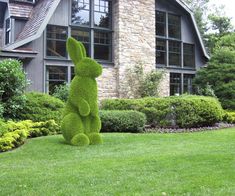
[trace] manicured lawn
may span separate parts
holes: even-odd
[[[102,146],[92,146],[85,148],[81,148],[65,145],[62,136],[56,136],[44,137],[28,140],[26,144],[19,148],[13,151],[0,154],[0,195],[79,195],[162,195],[162,191],[170,195],[181,195],[219,196],[235,195],[235,128],[221,131],[206,132],[189,134],[103,134],[105,142]]]

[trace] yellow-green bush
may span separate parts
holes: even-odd
[[[43,122],[34,122],[30,120],[24,120],[26,121],[16,122],[11,121],[5,122],[1,121],[3,122],[0,123],[1,127],[4,127],[4,131],[0,132],[0,152],[10,150],[19,146],[23,144],[25,141],[27,137],[36,137],[50,135],[55,134],[60,132],[60,127],[56,124],[54,120],[51,120]]]
[[[223,118],[223,121],[228,123],[232,123],[235,124],[235,111],[225,111]]]
[[[70,56],[75,66],[75,76],[71,83],[70,88],[68,101],[67,101],[63,118],[61,125],[62,132],[65,139],[69,144],[83,146],[90,144],[98,144],[103,142],[99,133],[101,128],[101,123],[98,112],[97,95],[97,87],[96,78],[101,75],[102,71],[102,66],[92,59],[86,57],[86,52],[84,47],[82,43],[77,41],[73,38],[69,38],[67,42],[67,49]]]

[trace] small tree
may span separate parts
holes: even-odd
[[[157,97],[159,90],[158,92],[159,85],[163,75],[162,71],[151,70],[150,72],[145,73],[144,71],[144,67],[142,63],[138,63],[132,68],[128,68],[125,75],[127,83],[125,91],[126,91],[126,97],[138,98],[145,97]]]
[[[17,60],[9,59],[5,59],[7,60],[0,61],[0,83],[1,101],[4,108],[4,111],[3,116],[6,118],[17,118],[17,115],[20,111],[25,103],[26,97],[25,99],[24,92],[26,87],[28,83],[25,73],[23,71],[21,62]]]
[[[211,85],[212,89],[213,89],[215,94],[221,102],[223,107],[227,109],[235,109],[235,43],[235,33],[231,33],[231,34],[224,36],[220,39],[216,45],[210,61],[207,67],[200,70],[197,75],[195,79],[195,84],[201,88],[205,88],[207,84]]]

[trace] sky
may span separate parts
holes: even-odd
[[[225,5],[225,10],[224,8],[226,16],[230,17],[232,18],[232,22],[235,27],[235,1],[233,0],[210,0],[210,3],[211,5],[215,4],[216,6]]]

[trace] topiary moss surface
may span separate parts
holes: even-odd
[[[70,56],[75,66],[75,76],[71,83],[70,88],[68,101],[67,101],[63,118],[61,125],[63,135],[67,142],[73,145],[84,146],[90,144],[98,144],[102,143],[102,139],[99,133],[101,128],[101,123],[98,111],[97,89],[97,85],[96,78],[102,74],[102,66],[94,60],[90,58],[86,57],[86,52],[84,47],[82,43],[77,41],[70,37],[67,41],[67,49]]]

